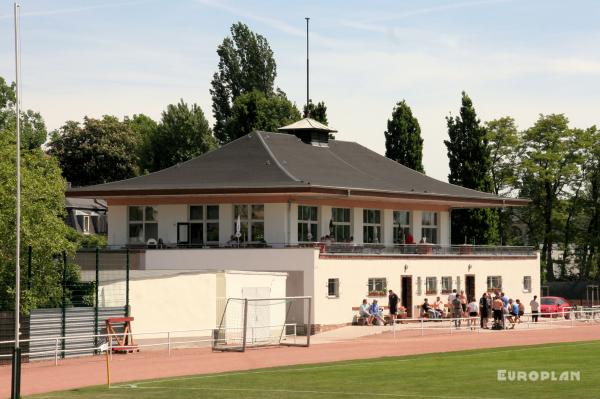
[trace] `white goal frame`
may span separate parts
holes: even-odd
[[[294,296],[292,297],[264,298],[227,298],[225,306],[218,326],[213,330],[212,345],[213,351],[229,351],[244,352],[248,347],[283,346],[310,347],[310,337],[313,330],[312,315],[312,296]],[[273,337],[279,336],[277,342],[256,342],[254,339],[254,327],[249,327],[249,322],[248,318],[249,310],[249,305],[271,301],[284,301],[285,309],[284,320],[281,324],[259,326],[256,328],[269,329],[277,332]],[[307,309],[302,309],[304,317],[306,321],[301,323],[306,339],[301,342],[289,342],[286,338],[288,337],[287,332],[290,327],[294,330],[294,339],[297,335],[299,324],[287,322],[291,306],[287,306],[294,301],[305,304]],[[232,309],[236,305],[241,307],[243,314],[241,326],[236,326],[232,327],[227,325],[228,313],[228,309]],[[235,335],[237,331],[238,337],[230,340],[227,335]],[[250,329],[253,329],[250,338],[248,334]],[[237,341],[239,344],[231,344],[230,341]]]

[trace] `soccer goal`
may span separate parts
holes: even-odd
[[[311,307],[311,297],[286,297],[282,298],[228,298],[218,326],[213,333],[213,350],[222,351],[245,351],[247,347],[270,346],[299,346],[308,347],[310,343],[310,334],[312,330]]]

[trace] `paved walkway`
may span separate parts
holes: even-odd
[[[375,336],[369,335],[343,341],[313,344],[310,348],[280,347],[269,349],[253,349],[243,353],[213,353],[208,348],[175,349],[169,357],[167,351],[144,351],[134,354],[113,356],[111,371],[114,383],[146,379],[213,373],[297,364],[318,363],[336,361],[464,350],[480,348],[505,347],[550,343],[600,340],[600,325],[553,329],[496,331],[483,334],[474,332],[467,332],[451,335],[447,333],[431,333],[421,336],[420,331],[404,331],[394,337],[391,332],[383,332]],[[104,357],[99,356],[62,360],[57,367],[51,362],[36,362],[23,365],[22,391],[24,395],[97,385],[106,384]],[[0,367],[0,398],[10,396],[10,366]],[[360,326],[343,334],[359,334]]]

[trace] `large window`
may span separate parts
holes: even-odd
[[[187,244],[197,245],[214,244],[219,243],[219,205],[190,205],[189,210],[189,235],[185,235],[188,237]],[[184,235],[180,235],[180,242],[186,242],[182,239]]]
[[[372,209],[363,209],[363,243],[378,243],[382,241],[381,232],[381,211]]]
[[[435,277],[426,277],[426,295],[433,295],[437,294],[437,278]]]
[[[487,290],[490,291],[502,290],[502,277],[500,276],[488,276],[487,279]]]
[[[532,292],[532,277],[530,276],[524,276],[523,279],[523,292],[528,293]]]
[[[427,243],[438,244],[438,212],[422,212],[422,236]]]
[[[442,294],[448,294],[452,292],[452,277],[450,276],[445,276],[441,277],[441,288]]]
[[[330,278],[327,285],[328,289],[328,297],[339,297],[339,279],[337,278]]]
[[[237,229],[237,218],[240,217],[240,236],[239,238],[240,242],[264,242],[264,204],[253,204],[251,205],[234,205],[234,234]]]
[[[385,295],[387,290],[387,282],[386,278],[369,278],[368,281],[368,291],[369,295]]]
[[[308,206],[298,205],[298,241],[303,242],[307,242],[314,241],[318,240],[318,208],[315,206]]]
[[[350,208],[332,208],[332,231],[333,237],[336,241],[341,242],[345,242],[350,241],[351,233],[351,225]]]
[[[152,206],[128,206],[128,231],[129,243],[134,244],[145,244],[148,240],[153,239],[158,240],[158,221],[157,219],[158,215],[156,209]]]
[[[404,244],[406,239],[410,232],[410,212],[406,211],[393,211],[393,240],[395,244]]]

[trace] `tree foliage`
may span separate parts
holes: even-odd
[[[461,108],[458,116],[446,118],[447,122],[449,139],[444,141],[447,148],[450,168],[449,183],[485,192],[493,192],[493,185],[491,175],[492,164],[489,145],[485,129],[478,118],[471,100],[467,94],[463,91]],[[496,210],[490,209],[462,209],[452,211],[452,243],[458,243],[497,244],[499,240],[498,231],[498,216]]]
[[[137,114],[130,118],[126,117],[124,120],[129,126],[136,138],[137,142],[137,148],[138,168],[141,173],[148,173],[153,168],[154,162],[154,154],[152,150],[152,139],[156,134],[158,127],[158,123],[151,118],[143,114]]]
[[[215,148],[216,143],[211,130],[202,110],[198,105],[194,104],[190,106],[181,100],[178,104],[169,104],[163,114],[154,134],[150,136],[149,144],[150,148],[149,160],[150,164],[148,170],[153,171],[160,170],[191,159]]]
[[[75,186],[81,186],[104,183],[133,177],[139,174],[138,161],[138,140],[128,123],[119,121],[115,116],[105,116],[101,119],[96,119],[85,117],[83,124],[73,121],[67,121],[64,126],[52,133],[49,145],[49,154],[57,158],[66,179]]]
[[[327,107],[323,101],[319,102],[316,104],[310,100],[308,105],[304,105],[303,110],[303,116],[306,117],[311,118],[325,125],[328,125],[327,111]]]
[[[287,99],[283,93],[268,96],[259,91],[255,90],[248,93],[243,94],[236,99],[232,108],[232,114],[225,129],[228,133],[228,137],[235,139],[256,130],[270,131],[275,132],[279,128],[294,122],[300,119],[300,113],[296,107]]]
[[[392,112],[392,119],[387,120],[387,129],[384,133],[385,137],[386,153],[387,157],[403,165],[420,172],[424,173],[422,161],[423,141],[419,124],[417,119],[413,116],[412,111],[404,99],[397,103]]]
[[[239,22],[232,25],[230,37],[226,37],[218,47],[217,52],[219,57],[218,70],[213,76],[210,93],[213,101],[212,109],[215,120],[214,133],[219,143],[224,144],[236,138],[231,136],[231,130],[227,128],[229,121],[233,114],[233,109],[234,102],[240,95],[254,91],[262,92],[268,96],[274,93],[274,83],[276,75],[276,65],[272,51],[266,38],[251,31],[245,24]]]

